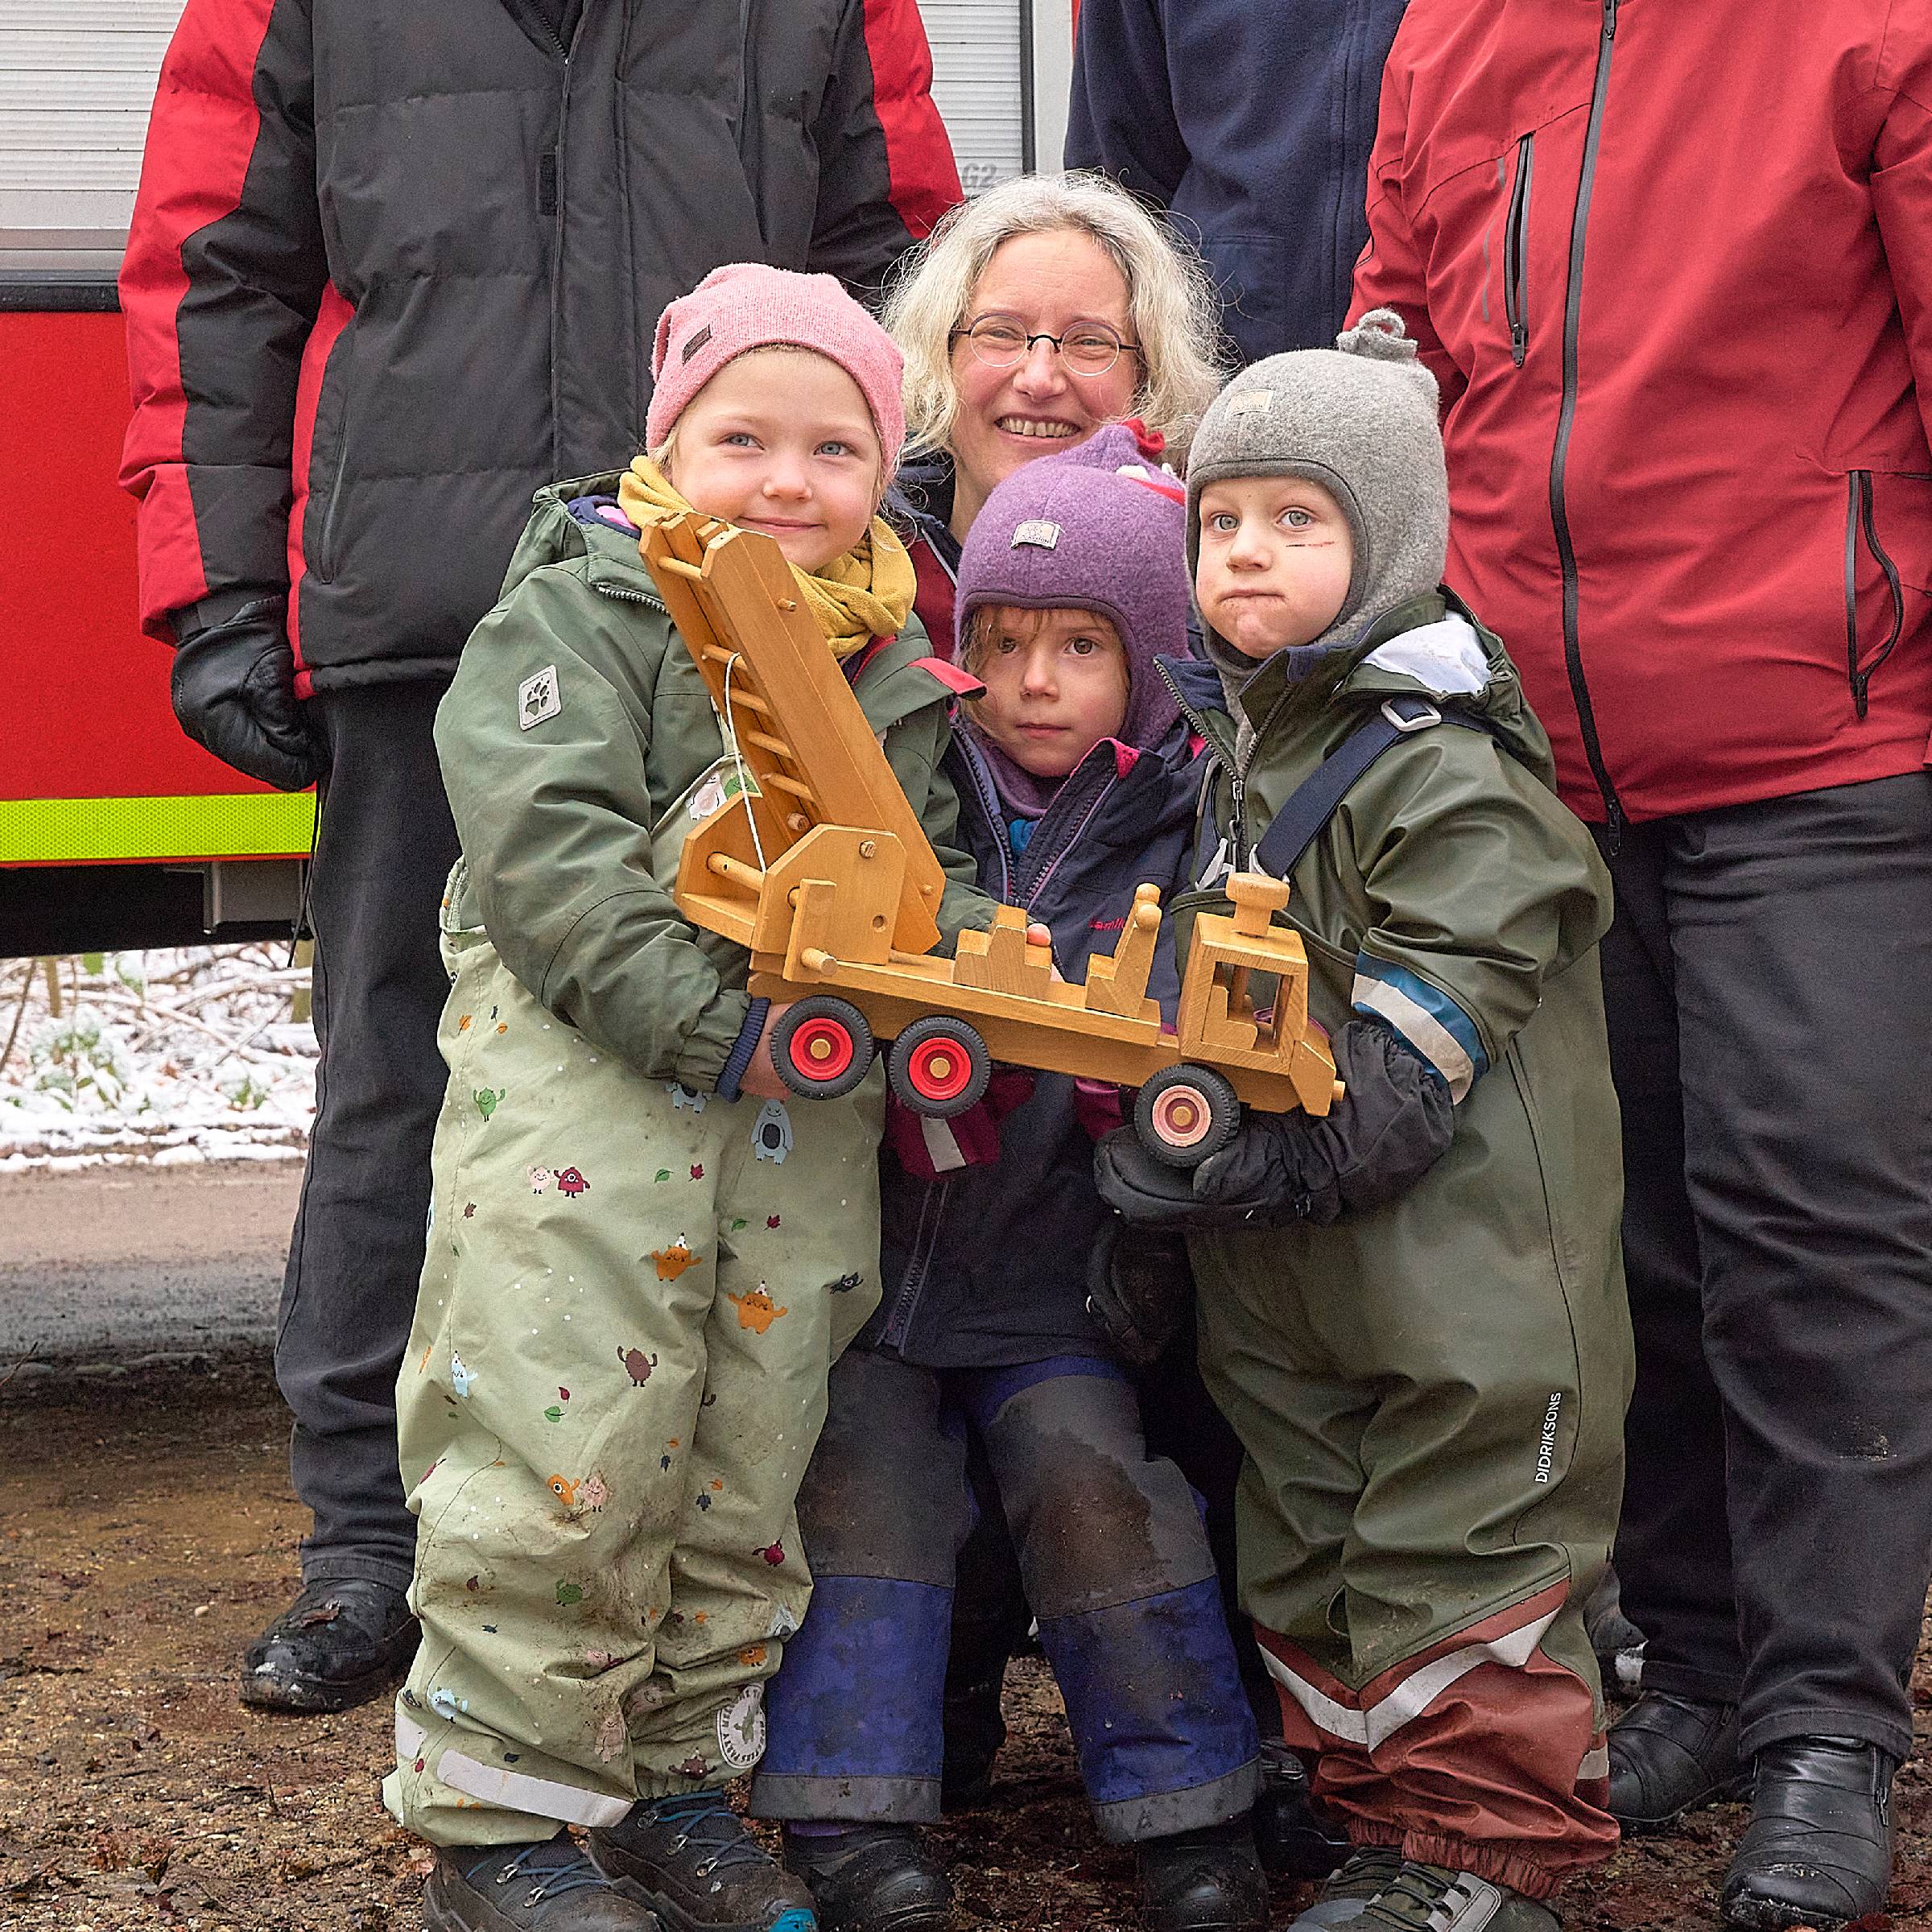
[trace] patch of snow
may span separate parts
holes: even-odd
[[[294,997],[308,986],[308,970],[290,965],[287,946],[257,945],[96,954],[54,960],[58,1005],[44,960],[0,963],[0,1173],[120,1165],[170,1166],[217,1160],[301,1159],[313,1121],[316,1044],[312,1026],[291,1017]]]

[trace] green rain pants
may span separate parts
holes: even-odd
[[[436,1132],[428,1254],[397,1402],[403,1480],[419,1524],[412,1604],[422,1622],[422,1647],[397,1706],[398,1769],[384,1782],[385,1804],[400,1823],[437,1844],[490,1843],[551,1836],[558,1823],[612,1824],[638,1800],[724,1782],[755,1765],[764,1747],[763,1691],[811,1593],[792,1505],[824,1417],[828,1368],[877,1302],[877,1147],[883,1108],[880,1074],[844,1099],[730,1103],[645,1078],[589,1044],[526,992],[480,932],[445,934],[454,983],[440,1036],[452,1077]]]

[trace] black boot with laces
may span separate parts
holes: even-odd
[[[809,1889],[765,1851],[718,1791],[705,1790],[639,1803],[617,1825],[590,1834],[591,1852],[603,1871],[634,1882],[671,1932],[817,1932],[818,1925]]]
[[[662,1923],[634,1885],[605,1876],[567,1835],[545,1842],[437,1849],[436,1865],[425,1888],[424,1932],[663,1932]]]

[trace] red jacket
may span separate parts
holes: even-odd
[[[1385,303],[1401,312],[1441,383],[1453,507],[1448,580],[1505,639],[1554,743],[1564,796],[1587,818],[1653,818],[1913,771],[1927,761],[1932,705],[1932,0],[1838,0],[1806,7],[1726,0],[1412,0],[1385,70],[1353,313]]]

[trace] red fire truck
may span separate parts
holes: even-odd
[[[184,737],[168,708],[168,650],[140,634],[135,615],[134,505],[116,485],[129,399],[115,283],[156,75],[183,0],[72,0],[59,6],[0,3],[0,685],[8,700],[0,736],[0,957],[266,936],[291,929],[313,828],[313,795],[282,795],[239,776]],[[1063,133],[1074,0],[920,0],[936,68],[935,89],[969,193],[1034,166],[1056,166]]]

